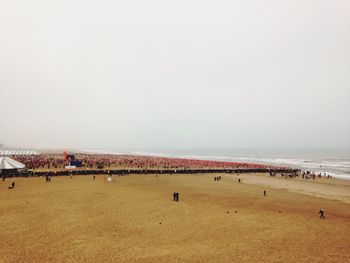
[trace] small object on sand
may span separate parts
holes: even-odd
[[[237,211],[234,212],[237,213]]]
[[[279,210],[279,213],[281,213],[281,210]]]
[[[229,211],[227,211],[227,214],[229,214]]]
[[[266,196],[266,190],[264,190],[264,196]]]
[[[158,224],[163,224],[161,222]]]

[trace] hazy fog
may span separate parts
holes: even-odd
[[[350,1],[280,1],[187,0],[169,1],[162,0],[100,1],[22,1],[0,1],[0,142],[10,145],[40,147],[130,147],[134,148],[253,147],[350,147]]]

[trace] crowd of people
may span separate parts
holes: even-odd
[[[253,169],[266,168],[269,166],[258,164],[230,162],[214,161],[187,159],[144,156],[122,155],[111,155],[89,154],[78,154],[74,156],[78,160],[80,160],[85,168],[99,168],[103,167],[108,169],[117,168],[126,168],[155,169],[173,169],[206,168],[248,168]],[[64,158],[63,154],[42,154],[40,155],[12,156],[12,158],[26,165],[27,169],[63,169],[69,164],[69,160]]]

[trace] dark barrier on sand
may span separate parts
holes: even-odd
[[[278,173],[295,173],[301,171],[297,169],[281,168],[270,169],[266,168],[238,168],[234,169],[118,169],[108,170],[104,169],[84,170],[72,170],[50,171],[35,171],[25,172],[19,173],[12,176],[59,176],[82,175],[102,175],[100,174],[109,175],[117,175],[140,174],[186,174],[219,173],[234,173],[238,174],[243,173],[267,173],[271,172]]]

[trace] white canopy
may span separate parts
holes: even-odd
[[[13,169],[22,169],[26,166],[25,165],[15,160],[8,157],[0,157],[0,170]]]
[[[4,156],[17,155],[39,155],[40,153],[36,151],[30,150],[10,150],[8,149],[4,150],[6,149],[1,150],[0,148],[0,156]]]

